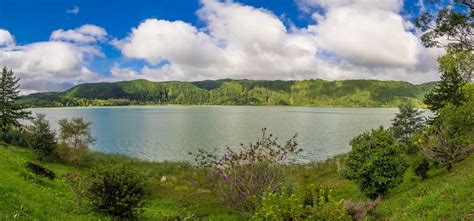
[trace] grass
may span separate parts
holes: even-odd
[[[114,163],[128,162],[146,175],[150,195],[146,200],[146,206],[138,219],[143,220],[245,220],[249,214],[239,212],[221,202],[212,182],[205,178],[205,171],[192,167],[186,163],[158,163],[144,162],[121,156],[96,153],[91,153],[80,167],[69,166],[56,162],[40,163],[57,173],[57,178],[53,181],[35,176],[25,168],[24,164],[28,161],[37,161],[36,153],[24,148],[0,146],[0,216],[0,220],[109,220],[112,218],[93,212],[86,201],[78,208],[71,186],[62,175],[72,172],[86,175],[94,165],[105,163]],[[370,218],[372,220],[474,220],[474,161],[474,154],[454,166],[454,172],[450,173],[444,168],[431,169],[428,179],[422,180],[414,175],[412,171],[408,171],[402,184],[393,190],[390,194],[379,206]],[[338,173],[343,157],[339,157],[325,162],[305,165],[288,165],[282,166],[288,176],[288,184],[315,184],[331,188],[337,199],[366,200],[353,183],[342,178]],[[408,157],[412,163],[416,157]]]

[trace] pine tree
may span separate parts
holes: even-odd
[[[36,118],[33,121],[33,128],[32,126],[33,134],[33,141],[32,146],[37,152],[41,161],[45,158],[52,155],[56,147],[57,142],[56,141],[56,134],[54,130],[51,130],[49,123],[45,118],[45,114],[37,114]]]
[[[399,111],[395,117],[392,121],[393,121],[392,127],[394,132],[395,137],[404,144],[408,145],[411,137],[416,133],[416,131],[423,127],[424,118],[420,115],[423,113],[409,103],[405,103],[398,107]]]
[[[459,59],[455,59],[458,57],[458,52],[450,50],[448,54],[440,58],[438,61],[440,64],[440,71],[443,73],[441,77],[441,81],[437,82],[434,89],[429,93],[425,95],[424,103],[427,104],[429,109],[437,113],[441,109],[448,103],[452,104],[456,107],[460,106],[467,98],[462,88],[467,84],[470,79],[466,79],[465,75],[466,76],[472,76],[472,73],[462,73],[465,72],[473,72],[470,68],[467,69],[463,62],[462,64]]]
[[[11,126],[19,126],[19,119],[24,119],[29,118],[30,112],[24,111],[24,107],[19,105],[14,102],[18,97],[19,93],[19,78],[15,76],[12,70],[8,70],[5,66],[1,72],[0,83],[0,125],[2,133],[6,133]]]

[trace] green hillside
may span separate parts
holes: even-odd
[[[209,105],[283,105],[306,106],[336,106],[359,107],[391,107],[399,105],[403,101],[408,101],[421,106],[423,95],[433,88],[433,83],[417,85],[401,81],[353,80],[330,81],[318,80],[285,81],[241,80],[222,79],[224,80],[211,80],[192,82],[153,82],[145,80],[138,80],[108,83],[89,83],[78,85],[63,92],[53,92],[32,94],[21,98],[18,102],[32,107],[53,106],[95,106],[141,104],[168,104]]]
[[[75,167],[53,162],[41,163],[57,173],[57,179],[53,180],[36,176],[26,169],[24,165],[29,161],[36,161],[37,157],[31,149],[0,146],[0,168],[2,175],[0,184],[0,220],[112,220],[111,218],[95,212],[91,208],[86,199],[79,205],[73,191],[73,186],[66,179],[67,174],[87,174],[92,166],[107,163],[117,164],[125,162],[146,174],[146,179],[150,186],[150,194],[145,203],[145,207],[138,220],[218,220],[246,220],[250,214],[236,211],[220,202],[209,180],[204,179],[206,173],[185,163],[157,163],[143,162],[120,156],[92,153],[87,158],[87,163],[82,167]],[[449,173],[445,168],[431,169],[428,179],[422,180],[414,175],[411,170],[407,171],[403,184],[394,189],[367,220],[472,220],[474,216],[474,188],[474,154],[454,166],[455,172]],[[343,178],[338,171],[338,160],[331,160],[321,163],[314,163],[306,165],[291,165],[285,168],[290,180],[307,184],[311,183],[329,187],[334,190],[334,196],[338,199],[364,200],[364,197],[355,184]],[[408,157],[409,162],[413,163],[416,157]],[[166,181],[159,181],[164,176],[168,177]]]

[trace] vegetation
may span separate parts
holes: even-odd
[[[89,194],[88,196],[91,201],[93,206],[99,211],[123,219],[128,219],[136,217],[136,213],[141,206],[145,195],[145,188],[144,179],[138,171],[129,168],[125,165],[120,165],[118,166],[110,166],[103,168],[97,169],[92,172],[92,180],[88,190]]]
[[[369,198],[374,199],[380,196],[386,196],[389,190],[399,185],[403,181],[403,177],[407,169],[408,165],[405,160],[400,155],[400,148],[395,138],[390,130],[384,130],[382,126],[378,129],[375,129],[370,132],[366,132],[356,137],[351,141],[352,149],[349,153],[344,172],[344,176],[348,179],[356,182],[360,190]]]
[[[416,162],[413,169],[414,169],[414,174],[423,179],[429,178],[428,177],[428,172],[430,168],[430,165],[428,160],[424,158]]]
[[[56,148],[57,143],[56,138],[56,132],[51,129],[49,123],[45,118],[45,114],[37,114],[35,119],[33,119],[32,134],[32,148],[36,150],[39,156],[40,160],[42,160],[47,157],[53,155]]]
[[[345,209],[343,200],[334,200],[331,190],[318,188],[314,184],[307,187],[299,187],[291,191],[285,187],[276,192],[272,191],[267,192],[263,195],[259,206],[252,217],[253,220],[335,220],[351,220]]]
[[[247,145],[241,144],[240,150],[234,152],[231,148],[227,147],[227,152],[220,158],[215,154],[201,150],[195,156],[195,160],[199,166],[211,169],[212,174],[217,182],[219,188],[223,193],[223,202],[234,205],[243,210],[251,210],[255,208],[254,198],[260,199],[265,191],[276,191],[285,180],[284,174],[278,163],[283,162],[289,156],[297,154],[301,151],[296,140],[296,135],[282,145],[278,143],[278,139],[270,133],[268,136],[264,127],[261,138],[255,144],[251,143]]]
[[[207,171],[182,163],[155,163],[143,162],[121,156],[102,154],[91,152],[87,155],[88,160],[80,167],[65,165],[59,162],[44,162],[43,165],[56,173],[55,180],[43,179],[41,183],[35,182],[28,176],[29,170],[24,167],[25,162],[37,160],[36,153],[30,149],[9,146],[9,148],[0,148],[0,169],[2,173],[0,181],[0,220],[16,220],[113,220],[94,210],[84,197],[78,209],[76,194],[75,184],[68,180],[72,173],[82,177],[88,177],[92,168],[98,165],[127,163],[128,167],[142,172],[150,195],[145,198],[142,211],[137,218],[141,220],[181,220],[186,218],[201,220],[245,220],[254,213],[236,212],[233,207],[222,203],[212,181],[206,178]],[[383,200],[368,217],[369,220],[469,220],[474,218],[472,214],[474,175],[474,154],[463,161],[454,164],[454,173],[449,173],[444,169],[432,168],[429,172],[429,178],[423,181],[415,176],[411,169],[406,172],[403,183],[391,190],[390,195]],[[356,184],[343,178],[338,171],[338,165],[344,162],[344,157],[314,164],[281,166],[293,186],[308,186],[313,185],[334,190],[331,193],[335,202],[342,200],[364,201],[365,197],[358,189]],[[418,156],[410,156],[406,161],[413,162],[417,160]],[[167,177],[166,181],[160,181],[163,176]],[[82,191],[77,191],[80,197]]]
[[[58,121],[59,127],[59,143],[56,149],[58,156],[62,159],[72,163],[77,164],[81,161],[88,151],[89,145],[93,144],[95,140],[91,134],[90,123],[85,121],[82,117],[77,117],[70,119],[63,119]]]
[[[239,105],[284,105],[307,106],[337,106],[360,107],[395,107],[405,102],[412,102],[417,106],[423,106],[422,100],[424,95],[433,87],[433,83],[414,85],[406,82],[396,81],[356,80],[329,81],[319,80],[284,81],[232,80],[224,79],[225,80],[190,82],[152,82],[144,80],[139,80],[110,83],[91,83],[78,85],[64,92],[51,92],[27,95],[21,98],[17,103],[35,107],[91,106],[103,106],[145,104],[184,104]]]
[[[6,66],[2,70],[0,78],[0,128],[3,136],[5,135],[11,127],[19,127],[20,125],[19,120],[22,119],[28,118],[30,112],[24,111],[24,107],[14,102],[18,97],[20,84],[18,83],[20,79],[15,76],[12,70],[8,70]]]
[[[408,152],[415,152],[416,148],[413,148],[414,145],[412,140],[415,134],[423,128],[424,118],[420,115],[423,113],[414,107],[409,103],[405,103],[399,107],[399,113],[397,113],[395,117],[392,121],[393,121],[392,127],[395,137],[399,140],[402,145],[404,145]]]

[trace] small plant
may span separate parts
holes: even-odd
[[[75,196],[76,209],[75,210],[77,214],[80,214],[81,210],[82,203],[87,194],[87,183],[86,181],[80,174],[71,172],[63,175],[64,177],[70,184],[71,189]]]
[[[428,178],[428,173],[430,168],[430,164],[428,160],[424,158],[421,160],[416,162],[416,163],[414,166],[414,171],[415,175],[421,178],[422,179],[424,179]]]
[[[344,205],[345,208],[348,213],[352,218],[352,220],[358,221],[362,221],[366,219],[366,217],[372,213],[376,208],[382,200],[383,199],[379,196],[374,200],[369,200],[365,202],[355,202],[351,200],[346,201]]]
[[[54,180],[56,176],[54,172],[41,165],[32,162],[28,162],[25,164],[26,168],[27,168],[35,174],[41,176],[46,177],[52,180]]]
[[[369,198],[374,199],[380,195],[383,196],[387,194],[389,190],[397,186],[403,181],[403,177],[408,167],[408,165],[404,158],[400,156],[401,151],[397,141],[390,130],[385,130],[382,126],[369,132],[365,132],[357,136],[351,141],[352,149],[348,157],[343,174],[345,178],[355,181],[361,191]]]
[[[117,166],[112,166],[95,169],[92,173],[91,178],[91,183],[88,189],[88,197],[97,211],[116,217],[123,219],[133,219],[141,207],[146,194],[144,179],[138,171],[132,169],[126,165],[121,165]]]
[[[226,147],[226,152],[222,157],[218,157],[215,153],[211,153],[201,150],[195,156],[195,160],[198,166],[211,168],[212,174],[217,175],[219,188],[223,193],[224,201],[241,209],[246,210],[250,210],[255,207],[254,202],[251,200],[253,196],[260,198],[264,192],[270,189],[275,191],[284,180],[284,175],[280,168],[277,164],[288,159],[289,156],[297,154],[302,151],[298,146],[296,139],[296,135],[287,141],[282,145],[278,143],[278,139],[271,134],[267,135],[266,129],[264,128],[260,139],[255,143],[251,143],[247,145],[241,144],[241,148],[235,152],[230,147]]]
[[[264,193],[257,207],[256,212],[252,215],[252,220],[351,220],[344,208],[343,201],[337,201],[332,198],[331,190],[318,188],[314,184],[306,187],[299,187],[291,191],[287,188],[283,187],[278,191],[274,191],[270,190]]]

